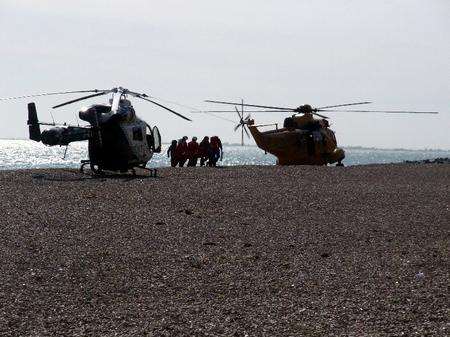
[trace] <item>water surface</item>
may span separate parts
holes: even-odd
[[[42,144],[29,140],[16,140],[0,139],[0,169],[4,170],[11,169],[46,168],[52,168],[67,167],[78,168],[82,159],[87,159],[87,142],[77,142],[70,145],[64,158],[66,147],[49,147]],[[415,160],[432,159],[440,157],[450,157],[450,150],[415,150],[362,148],[348,147],[344,148],[346,152],[345,165],[359,165],[377,163],[392,163],[401,162],[407,160]],[[247,165],[274,165],[276,161],[275,157],[269,154],[266,155],[262,150],[255,146],[224,145],[224,159],[218,164],[226,166]],[[148,167],[162,167],[170,165],[169,160],[165,154],[168,144],[163,144],[163,153],[154,155],[153,159],[149,163]]]

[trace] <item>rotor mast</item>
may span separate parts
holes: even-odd
[[[113,94],[111,108],[111,112],[114,113],[118,112],[120,103],[121,98],[122,100],[122,95],[124,95],[124,89],[121,87],[111,90]]]

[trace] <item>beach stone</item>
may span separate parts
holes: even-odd
[[[38,170],[0,171],[1,212],[0,221],[0,336],[231,336],[383,336],[448,336],[449,216],[450,166],[436,163],[423,164],[397,164],[356,166],[343,168],[303,166],[259,166],[220,168],[159,169],[159,179],[141,179],[118,175],[94,178],[81,175],[75,170]]]

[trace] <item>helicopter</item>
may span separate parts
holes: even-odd
[[[296,108],[273,106],[240,103],[210,100],[204,102],[229,105],[234,105],[241,121],[235,128],[247,126],[259,148],[277,157],[277,165],[321,165],[336,164],[336,166],[344,166],[345,151],[338,146],[334,131],[330,129],[330,124],[327,117],[318,112],[361,112],[437,114],[437,111],[415,111],[363,110],[346,110],[334,109],[349,106],[371,104],[367,101],[324,106],[315,108],[308,104],[301,105]],[[244,107],[263,109],[249,112],[265,113],[272,112],[293,112],[291,116],[284,119],[283,128],[278,128],[278,123],[255,125],[254,119],[251,119],[249,114],[244,120]],[[275,129],[262,132],[257,128],[274,125]],[[221,113],[234,111],[220,110],[204,111],[207,112]],[[239,105],[241,106],[241,113],[237,110]]]
[[[156,126],[152,127],[137,116],[128,96],[138,98],[156,105],[188,121],[192,120],[165,106],[149,98],[147,94],[134,92],[122,87],[102,90],[97,89],[46,93],[5,98],[0,100],[8,100],[44,96],[80,93],[89,93],[91,94],[61,103],[52,107],[54,109],[87,99],[104,95],[112,94],[108,104],[96,104],[81,108],[78,118],[90,124],[86,126],[79,126],[42,122],[38,120],[35,102],[28,103],[28,116],[29,138],[49,146],[67,146],[72,142],[88,140],[88,155],[89,159],[81,161],[80,172],[84,172],[84,168],[88,163],[93,174],[102,175],[106,171],[111,171],[124,173],[130,171],[136,175],[135,168],[149,170],[151,175],[156,176],[156,169],[149,169],[145,166],[155,153],[161,152],[161,136],[159,130]],[[40,126],[54,126],[41,132]]]

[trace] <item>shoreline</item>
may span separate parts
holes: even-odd
[[[405,160],[401,162],[381,163],[370,163],[349,165],[343,167],[358,167],[392,165],[428,165],[433,164],[442,165],[446,165],[450,164],[450,157],[434,158],[419,160]],[[62,163],[60,167],[41,167],[19,168],[15,169],[7,168],[4,169],[0,167],[0,172],[17,172],[34,170],[38,171],[55,170],[64,170],[77,171],[79,168],[70,166],[64,167]],[[240,165],[219,165],[216,167],[209,167],[205,166],[204,168],[213,169],[236,168],[236,169],[248,167],[250,168],[261,167],[284,167],[274,164],[244,164]],[[189,167],[185,166],[172,168],[168,162],[167,166],[150,166],[150,167],[158,170],[171,169],[185,169]],[[293,167],[297,166],[298,168],[319,167],[337,167],[334,165],[321,165],[317,166],[313,165],[287,165],[286,167]],[[105,175],[125,175],[130,173],[122,173],[110,171]],[[193,168],[202,169],[202,167],[198,165]],[[90,173],[90,170],[86,171]]]

